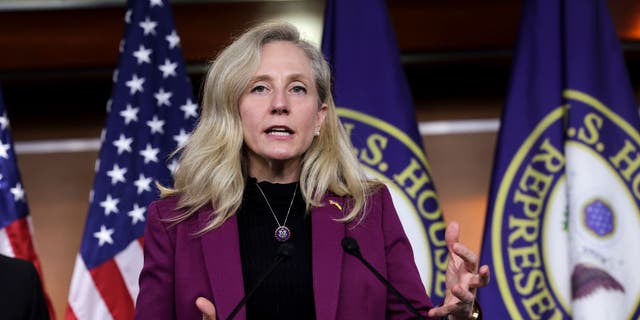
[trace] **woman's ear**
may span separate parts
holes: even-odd
[[[326,117],[326,115],[328,111],[328,107],[326,103],[324,103],[318,108],[316,123],[315,132],[319,133],[323,123]]]

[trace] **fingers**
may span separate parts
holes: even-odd
[[[475,295],[471,291],[463,289],[461,285],[457,285],[452,288],[451,293],[458,299],[445,299],[445,305],[436,307],[428,311],[428,316],[436,318],[439,317],[445,317],[449,315],[466,315],[470,314],[473,308],[473,304],[475,300]],[[448,300],[450,302],[446,302]]]
[[[450,253],[453,253],[458,256],[462,259],[465,265],[465,270],[472,272],[476,272],[475,271],[477,264],[477,258],[475,253],[459,242],[459,224],[454,221],[449,224],[446,229],[445,234],[445,241]]]
[[[459,225],[457,222],[453,221],[453,222],[449,223],[445,230],[445,239],[447,246],[450,250],[452,250],[455,243],[459,242]]]
[[[485,286],[489,283],[490,279],[490,272],[488,266],[485,265],[481,267],[480,268],[477,274],[476,274],[472,277],[471,278],[468,283],[469,288],[480,288]]]
[[[473,307],[473,305],[460,302],[453,303],[447,304],[430,309],[426,315],[430,318],[441,318],[446,317],[450,315],[466,315],[470,314]]]
[[[453,312],[454,308],[451,306],[438,306],[440,307],[435,307],[429,310],[427,316],[430,318],[440,318],[448,316],[449,314]]]
[[[476,254],[461,243],[459,242],[453,245],[453,252],[460,257],[461,257],[465,265],[465,269],[468,271],[473,272],[476,270],[477,262],[477,258]]]
[[[216,320],[216,312],[215,307],[212,302],[207,299],[203,297],[198,297],[195,303],[198,308],[202,313],[203,314],[202,319],[205,320]]]
[[[459,285],[457,285],[451,290],[452,294],[459,299],[462,303],[467,304],[472,304],[475,299],[475,295],[472,291],[466,290]]]
[[[446,229],[445,234],[445,239],[447,246],[451,253],[454,253],[462,259],[465,265],[465,270],[472,272],[476,272],[475,271],[477,264],[477,257],[475,253],[459,242],[459,224],[454,221],[449,224]]]
[[[479,279],[480,279],[478,288],[479,287],[482,287],[487,285],[489,283],[490,279],[490,271],[488,266],[487,265],[483,265],[480,269],[478,273]]]

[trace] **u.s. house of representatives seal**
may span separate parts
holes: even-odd
[[[640,277],[636,276],[640,258],[640,251],[636,248],[640,236],[640,137],[637,130],[608,107],[590,96],[576,90],[564,90],[566,104],[553,110],[540,121],[521,146],[509,164],[499,187],[494,206],[491,236],[494,274],[511,319],[638,319]]]
[[[388,186],[403,226],[412,246],[415,261],[426,289],[433,297],[445,297],[445,273],[448,253],[444,239],[445,225],[439,203],[436,196],[428,165],[423,150],[411,138],[398,128],[378,118],[346,108],[338,108],[338,114],[354,146],[353,152],[364,166],[367,174],[380,180]]]

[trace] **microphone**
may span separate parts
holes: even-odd
[[[278,265],[295,254],[295,248],[293,244],[286,242],[281,244],[278,248],[277,255],[274,261],[264,273],[260,277],[253,287],[236,306],[225,320],[231,320],[240,310],[246,303],[256,290],[262,283],[273,271]]]
[[[425,319],[397,289],[384,277],[365,259],[363,257],[360,251],[359,246],[357,242],[354,238],[348,236],[343,238],[341,244],[344,251],[350,255],[355,257],[376,276],[376,278],[384,284],[396,297],[400,299],[403,304],[419,319]]]

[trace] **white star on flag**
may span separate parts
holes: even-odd
[[[154,94],[155,99],[156,97],[157,102],[157,106],[163,106],[161,105],[171,106],[171,104],[169,100],[171,98],[172,94],[169,90],[169,92],[165,92],[163,88],[160,88],[159,91]]]
[[[151,190],[150,185],[152,181],[152,179],[144,176],[143,174],[140,174],[138,179],[134,182],[134,184],[137,188],[137,193],[140,194],[145,191],[146,191],[150,192]]]
[[[0,157],[4,158],[5,159],[9,159],[9,156],[8,151],[10,148],[10,144],[5,144],[0,141]]]
[[[178,135],[174,135],[173,138],[177,143],[178,145],[178,147],[182,147],[186,142],[190,136],[184,129],[180,129],[180,133]]]
[[[126,125],[133,121],[137,122],[138,120],[137,114],[139,110],[139,108],[134,108],[129,104],[127,104],[126,109],[121,111],[120,112],[119,114],[123,117]]]
[[[108,216],[113,212],[114,213],[118,213],[119,211],[117,207],[118,202],[119,204],[119,199],[115,198],[114,198],[109,194],[107,194],[107,198],[104,201],[100,202],[100,206],[104,208],[104,213],[107,217]]]
[[[0,127],[2,130],[6,129],[9,125],[9,121],[7,116],[6,111],[0,117]]]
[[[169,76],[176,76],[176,69],[178,65],[174,62],[172,62],[168,59],[165,59],[165,60],[164,64],[158,67],[161,72],[162,72],[163,76],[166,80]]]
[[[167,165],[167,167],[172,174],[174,174],[178,167],[178,161],[174,159],[174,160],[171,161],[169,165]]]
[[[145,78],[140,78],[135,74],[133,74],[132,79],[126,82],[126,86],[130,88],[130,94],[132,95],[136,93],[137,92],[143,92],[143,85],[145,81]]]
[[[13,194],[15,203],[16,202],[19,201],[24,201],[24,190],[21,185],[21,183],[17,183],[15,187],[10,189],[10,192]]]
[[[134,225],[138,222],[143,222],[145,221],[145,217],[144,215],[146,211],[146,207],[139,207],[137,203],[134,203],[134,209],[128,212],[128,216],[132,218],[132,225]]]
[[[122,183],[126,182],[124,175],[127,171],[127,169],[125,168],[121,168],[117,165],[119,164],[114,164],[112,170],[108,171],[107,174],[110,178],[111,176],[111,182],[113,186],[119,182],[123,182]]]
[[[145,21],[140,22],[139,25],[139,26],[143,28],[145,36],[150,34],[154,35],[156,34],[155,29],[157,25],[157,22],[150,20],[150,18],[148,17],[146,17]]]
[[[156,148],[152,148],[150,144],[147,144],[145,149],[139,152],[140,155],[144,157],[144,163],[146,164],[150,162],[158,162],[157,155],[158,154],[160,150]]]
[[[157,116],[158,115],[154,115],[152,120],[148,121],[147,120],[147,124],[150,128],[151,134],[158,133],[162,134],[164,133],[163,128],[165,121],[163,120],[159,120]]]
[[[147,63],[151,63],[150,55],[152,54],[152,50],[146,48],[142,45],[141,44],[138,50],[133,52],[133,56],[136,57],[137,61],[138,64]]]
[[[112,76],[113,84],[104,130],[100,134],[101,147],[95,166],[95,174],[86,223],[69,293],[67,309],[80,320],[99,319],[133,319],[138,290],[137,283],[143,265],[142,248],[147,208],[151,202],[159,199],[154,183],[160,183],[165,186],[173,186],[172,175],[168,166],[177,166],[176,137],[180,139],[193,130],[198,117],[195,105],[185,111],[178,107],[186,102],[193,105],[193,87],[186,71],[179,38],[174,25],[169,2],[165,0],[136,0],[127,2],[124,27],[124,35],[120,47],[119,63]],[[129,294],[113,298],[103,292],[125,292],[128,288]],[[14,153],[9,149],[10,160]],[[7,141],[0,136],[0,141]]]
[[[170,34],[165,37],[169,44],[169,48],[172,49],[180,44],[180,39],[175,30],[173,30]]]
[[[125,21],[128,25],[131,21],[132,10],[128,9],[125,14]]]
[[[119,139],[113,142],[113,145],[117,147],[117,151],[119,155],[126,151],[127,152],[132,152],[131,143],[132,145],[133,139],[134,138],[127,138],[124,134],[120,134],[120,135]]]
[[[187,119],[190,117],[197,118],[198,115],[197,112],[198,105],[192,102],[191,99],[187,99],[187,103],[179,107],[184,113],[185,119]]]
[[[114,229],[107,229],[105,225],[101,225],[100,231],[93,234],[95,238],[99,240],[99,246],[101,247],[106,243],[113,244],[113,240],[111,236],[114,232]]]

